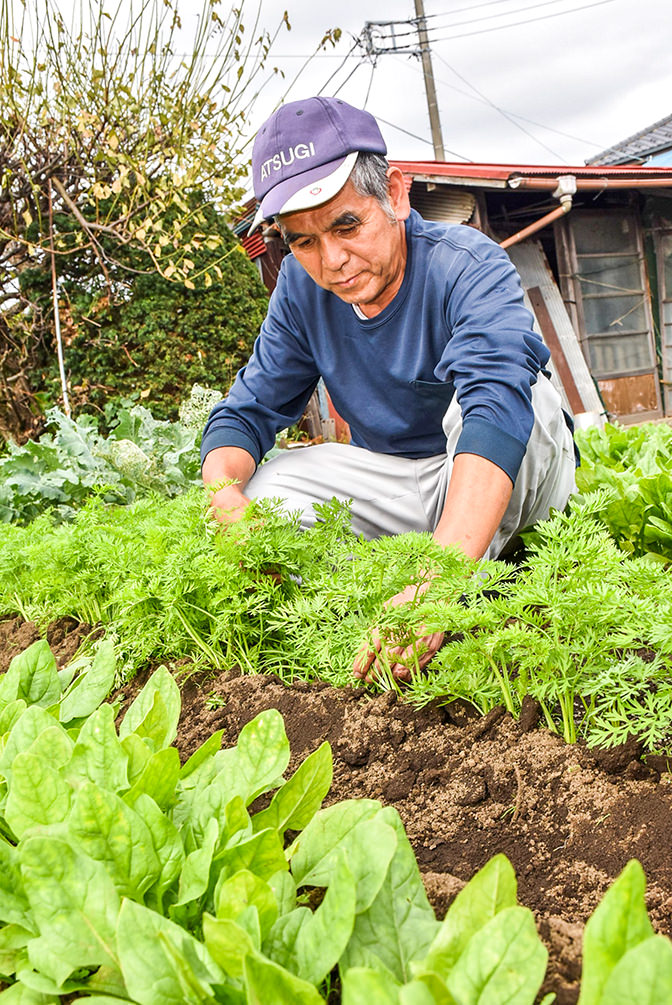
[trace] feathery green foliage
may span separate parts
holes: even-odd
[[[539,524],[527,559],[515,577],[501,587],[502,594],[450,612],[449,619],[462,635],[444,647],[433,661],[431,674],[413,684],[411,694],[422,700],[447,693],[471,701],[484,712],[502,702],[516,716],[526,694],[539,700],[549,727],[559,726],[568,743],[583,735],[589,743],[610,746],[640,735],[649,749],[672,744],[672,598],[668,573],[646,558],[627,558],[617,547],[595,515],[601,514],[605,499],[599,493],[581,503],[574,501],[567,515],[559,514]],[[445,622],[446,598],[440,597],[427,623],[430,628]]]
[[[667,571],[647,558],[631,558],[619,550],[597,517],[605,502],[601,494],[573,503],[570,510],[538,525],[535,542],[521,568],[501,562],[472,562],[419,533],[365,542],[349,531],[347,507],[335,502],[318,508],[320,520],[307,532],[271,502],[255,502],[241,522],[222,532],[208,514],[202,493],[195,489],[174,500],[148,496],[130,507],[108,508],[99,497],[89,501],[70,524],[54,528],[44,516],[27,527],[0,526],[0,613],[18,612],[41,623],[66,615],[88,623],[104,625],[114,636],[125,676],[148,663],[191,658],[199,665],[276,673],[285,681],[320,678],[336,685],[351,684],[351,669],[358,649],[376,624],[388,643],[409,643],[429,630],[446,632],[446,642],[424,674],[417,673],[404,694],[415,703],[464,699],[484,713],[501,702],[517,717],[526,694],[540,701],[547,724],[571,742],[579,736],[605,747],[638,735],[649,750],[672,750],[672,598]],[[430,588],[405,607],[384,608],[385,601],[410,582],[423,583],[431,577]]]

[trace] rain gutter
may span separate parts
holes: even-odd
[[[593,190],[639,188],[665,187],[672,188],[672,175],[668,178],[616,178],[599,177],[595,178],[575,177],[576,190]],[[551,190],[556,188],[559,179],[534,177],[515,176],[508,179],[509,188],[516,189]]]

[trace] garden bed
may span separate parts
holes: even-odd
[[[334,688],[322,683],[295,682],[290,689],[273,676],[225,674],[189,675],[189,664],[176,668],[182,679],[182,713],[177,743],[184,759],[215,730],[225,728],[223,746],[233,745],[242,727],[263,709],[277,708],[283,715],[295,765],[327,739],[334,753],[334,780],[327,802],[356,797],[373,797],[399,810],[421,868],[430,899],[440,918],[461,886],[498,851],[508,855],[518,877],[520,903],[532,909],[551,957],[544,989],[556,991],[558,1005],[577,1001],[583,925],[613,880],[631,857],[640,860],[648,880],[647,905],[655,930],[672,936],[672,863],[668,852],[672,803],[672,777],[661,760],[643,759],[634,743],[605,752],[590,751],[581,743],[569,745],[539,725],[535,703],[527,702],[518,723],[497,707],[484,718],[458,703],[446,707],[433,703],[416,710],[389,692],[375,697],[358,687]],[[0,670],[41,634],[35,625],[14,618],[0,623]],[[85,629],[68,618],[51,625],[46,636],[60,664],[71,659]],[[117,695],[125,708],[148,675],[141,673]]]

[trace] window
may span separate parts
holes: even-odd
[[[599,213],[578,212],[570,217],[575,256],[574,286],[578,307],[582,314],[590,366],[595,378],[609,378],[646,373],[656,369],[650,306],[637,220],[626,211],[604,211]]]

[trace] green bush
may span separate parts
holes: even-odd
[[[202,283],[193,290],[159,276],[136,252],[132,264],[138,270],[130,285],[121,281],[121,270],[112,268],[113,296],[100,279],[99,269],[75,257],[68,260],[69,272],[63,284],[61,321],[65,344],[65,360],[72,397],[78,411],[101,408],[115,397],[135,398],[148,405],[157,419],[176,419],[179,403],[194,383],[227,389],[239,368],[246,362],[266,311],[268,294],[253,263],[248,259],[222,217],[209,221],[211,227],[217,226],[224,241],[224,249],[209,250],[195,241],[193,253],[196,271],[216,259],[222,279],[206,288]],[[57,401],[60,394],[56,357],[50,353],[45,357],[43,369],[34,374],[34,384],[47,390],[52,401]],[[33,303],[39,303],[49,295],[45,276],[34,277]]]

